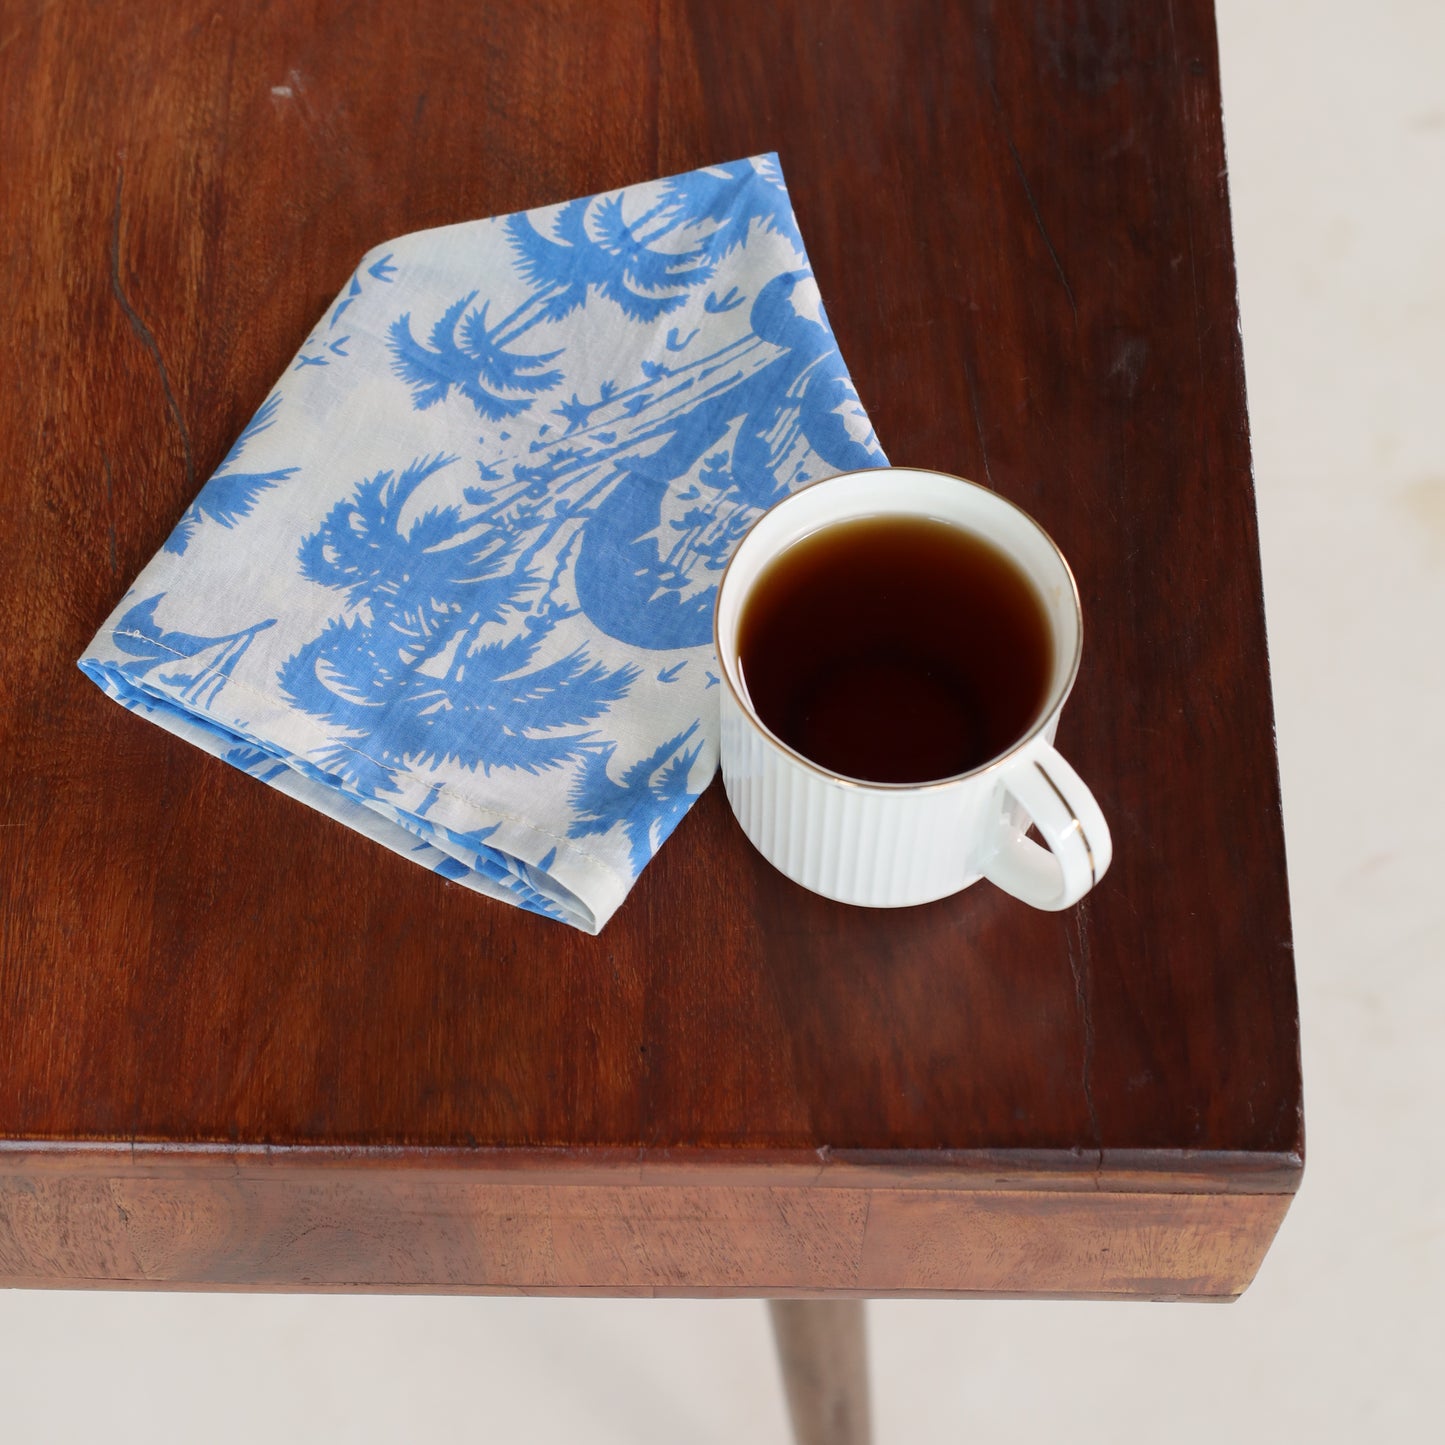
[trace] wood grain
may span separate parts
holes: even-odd
[[[132,1167],[119,1151],[78,1168],[0,1174],[0,1277],[11,1283],[330,1290],[662,1294],[1017,1294],[1229,1298],[1242,1291],[1287,1208],[1288,1194],[1255,1194],[888,1187],[873,1182],[733,1182],[722,1165],[655,1183],[647,1172],[575,1181],[550,1170],[478,1174],[462,1161],[409,1167],[394,1162],[334,1161],[328,1165],[229,1160],[217,1155],[155,1167]]]
[[[1207,3],[695,3],[304,4],[248,8],[18,2],[0,18],[0,85],[6,144],[0,426],[7,499],[0,544],[0,1141],[53,1147],[4,1157],[0,1197],[7,1278],[495,1288],[971,1290],[1236,1294],[1256,1267],[1303,1167],[1298,1025],[1211,11]],[[399,233],[567,198],[762,150],[778,150],[839,342],[891,459],[976,476],[1033,511],[1071,558],[1084,602],[1085,662],[1059,740],[1110,815],[1117,856],[1104,885],[1066,916],[1036,914],[985,886],[899,914],[851,910],[795,890],[749,850],[715,785],[682,824],[603,935],[591,939],[451,886],[123,712],[76,672],[73,661],[235,437],[365,249]],[[446,1172],[408,1203],[404,1162],[432,1149],[513,1160],[510,1177],[468,1181],[462,1234],[448,1235]],[[870,1221],[849,1252],[814,1259],[758,1201],[774,1178],[845,1237],[854,1195]],[[132,1143],[280,1150],[254,1201],[209,1153],[178,1151],[165,1189],[133,1162]],[[730,1230],[728,1252],[670,1251],[653,1200],[695,1189]],[[582,1219],[548,1255],[475,1244],[525,1193],[527,1220]],[[945,1242],[989,1238],[992,1178],[1022,1232],[997,1271]],[[384,1151],[363,1172],[308,1182],[310,1151]],[[613,1181],[553,1182],[550,1158],[633,1161]],[[807,1160],[852,1162],[856,1184],[817,1189]],[[129,1187],[143,1257],[102,1200]],[[640,1231],[631,1265],[613,1264],[616,1220]],[[1100,1267],[1100,1239],[1132,1264]],[[669,1159],[705,1176],[668,1182]]]

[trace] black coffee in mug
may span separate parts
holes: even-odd
[[[922,516],[877,515],[825,526],[783,550],[760,574],[743,602],[736,641],[740,674],[758,719],[782,742],[830,772],[874,783],[921,783],[969,772],[1008,751],[1037,719],[1046,697],[1054,662],[1052,636],[1043,601],[1021,569],[996,546],[957,526]]]

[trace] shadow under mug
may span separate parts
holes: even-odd
[[[1103,876],[1113,854],[1109,828],[1090,790],[1053,746],[1059,717],[1077,675],[1082,647],[1081,613],[1075,579],[1057,546],[1030,516],[997,493],[969,481],[931,471],[893,468],[850,472],[810,484],[781,501],[756,522],[737,548],[722,579],[714,620],[714,641],[721,668],[721,763],[728,800],[746,835],[768,861],[803,887],[838,901],[872,907],[909,906],[953,894],[984,877],[1035,908],[1058,911],[1074,904]],[[965,774],[918,784],[872,783],[830,772],[783,743],[762,723],[750,704],[738,661],[738,629],[748,594],[765,568],[792,544],[830,524],[877,516],[919,516],[953,524],[993,544],[1029,578],[1043,603],[1053,642],[1053,664],[1044,702],[1028,728],[1007,751]],[[1026,837],[1031,822],[1048,847]]]

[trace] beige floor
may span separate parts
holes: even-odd
[[[878,1442],[1162,1442],[1438,1440],[1439,1389],[1426,1390],[1445,1348],[1445,1129],[1445,976],[1440,939],[1445,919],[1445,773],[1439,748],[1445,606],[1445,428],[1427,417],[1445,415],[1445,7],[1436,0],[1220,0],[1225,100],[1302,995],[1310,1153],[1307,1183],[1253,1289],[1233,1308],[1037,1303],[890,1303],[871,1306]],[[0,1439],[7,1442],[528,1441],[584,1445],[787,1440],[761,1304],[227,1297],[0,1293]]]

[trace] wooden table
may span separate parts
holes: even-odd
[[[0,18],[4,150],[0,577],[0,1278],[22,1285],[752,1295],[996,1294],[1231,1298],[1250,1281],[1301,1177],[1302,1125],[1297,1015],[1211,8],[1206,0],[1023,6],[948,3],[376,4],[103,6],[18,0]],[[796,890],[750,850],[714,784],[598,938],[477,898],[263,787],[106,701],[73,660],[204,480],[366,247],[405,231],[504,212],[776,148],[840,343],[889,455],[984,480],[1038,515],[1075,565],[1087,620],[1084,665],[1060,740],[1111,816],[1117,859],[1102,887],[1066,916],[1035,914],[989,887],[905,913],[850,910]]]

